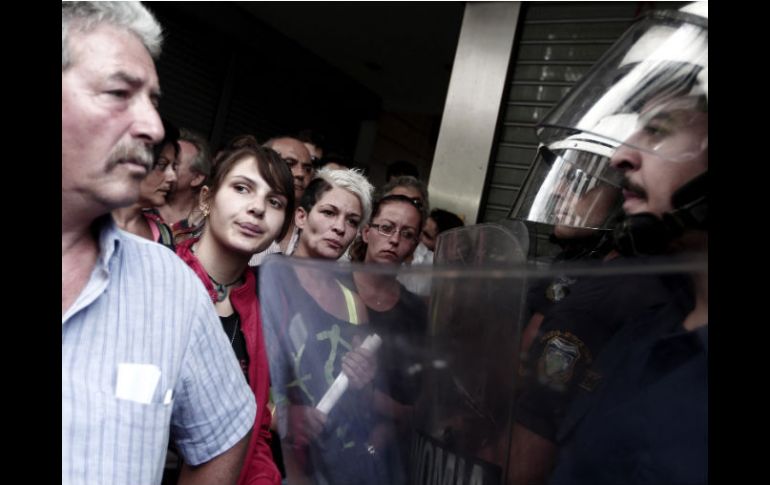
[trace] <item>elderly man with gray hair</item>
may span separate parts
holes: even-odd
[[[175,254],[155,243],[118,230],[109,212],[132,204],[138,199],[140,182],[153,166],[152,146],[163,139],[164,129],[156,109],[160,91],[154,60],[161,48],[161,26],[139,2],[62,2],[62,484],[160,484],[170,432],[186,462],[179,483],[236,483],[256,413],[256,404],[200,280]]]

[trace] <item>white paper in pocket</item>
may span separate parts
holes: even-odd
[[[120,363],[119,362],[115,398],[128,400],[144,404],[148,404],[152,402],[152,398],[160,379],[161,373],[160,369],[156,365],[150,364]]]

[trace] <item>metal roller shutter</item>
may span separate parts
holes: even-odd
[[[503,101],[496,139],[478,222],[498,221],[508,216],[534,160],[537,147],[535,126],[621,35],[641,13],[654,8],[678,8],[686,2],[525,2],[521,22],[519,38],[515,46],[508,75],[508,89]],[[559,249],[547,241],[551,229],[531,224],[531,254],[537,257],[555,254]]]
[[[534,159],[537,143],[534,126],[620,36],[636,17],[639,7],[638,2],[527,2],[522,17],[519,40],[516,44],[508,77],[508,90],[503,102],[501,118],[482,209],[480,222],[498,221],[508,215]]]
[[[166,36],[162,55],[156,64],[163,93],[160,108],[161,114],[180,126],[193,129],[208,137],[215,150],[234,136],[246,133],[253,134],[261,141],[278,133],[289,133],[302,128],[317,128],[327,136],[327,142],[340,150],[352,152],[356,144],[360,123],[379,111],[380,99],[374,93],[298,44],[262,22],[234,2],[152,2],[149,6],[163,25]]]

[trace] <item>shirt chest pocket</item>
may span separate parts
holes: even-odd
[[[114,440],[114,457],[116,466],[126,467],[135,477],[138,483],[149,483],[155,480],[160,481],[168,443],[170,421],[174,403],[140,403],[133,401],[111,397],[103,401],[102,423],[108,440]]]

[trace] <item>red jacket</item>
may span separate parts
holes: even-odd
[[[257,413],[245,460],[238,481],[238,485],[277,485],[281,483],[281,476],[273,459],[270,446],[271,437],[270,433],[271,413],[268,407],[269,391],[269,368],[262,328],[260,306],[256,293],[256,281],[253,273],[247,269],[245,273],[245,284],[230,290],[230,301],[240,318],[241,329],[245,337],[249,360],[248,376],[250,385],[255,396],[257,405]],[[185,263],[189,265],[202,281],[213,301],[216,302],[216,292],[205,269],[195,255],[190,250],[190,246],[198,241],[197,237],[181,242],[176,249],[176,253]]]

